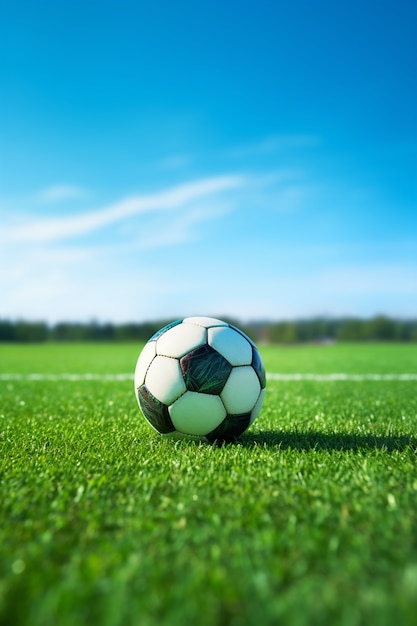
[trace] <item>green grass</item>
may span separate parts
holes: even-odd
[[[276,625],[414,625],[417,612],[417,383],[410,381],[269,381],[263,410],[254,425],[234,444],[216,446],[167,440],[154,433],[142,419],[133,393],[134,382],[0,380],[0,623],[9,626],[74,626],[85,625],[112,626],[197,624],[201,626]],[[417,351],[413,345],[337,345],[293,348],[262,347],[267,372],[350,373],[417,373]],[[132,373],[141,346],[127,345],[0,345],[0,373]]]

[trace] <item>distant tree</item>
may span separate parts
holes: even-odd
[[[254,341],[289,344],[320,341],[334,339],[341,341],[417,341],[417,319],[403,320],[390,318],[383,315],[379,315],[369,320],[363,320],[356,318],[333,319],[329,318],[316,318],[275,322],[267,321],[256,321],[244,324],[234,319],[223,316],[218,316],[241,329]],[[54,341],[131,341],[144,342],[172,320],[136,322],[115,325],[111,323],[100,323],[95,321],[87,323],[61,322],[50,327],[44,322],[13,321],[2,319],[0,323],[0,342],[41,342],[49,340]]]
[[[115,339],[119,341],[134,341],[143,342],[148,341],[151,336],[157,332],[157,330],[165,325],[165,322],[157,323],[153,322],[133,323],[120,324],[116,329]]]
[[[48,328],[45,322],[28,322],[20,320],[15,324],[15,341],[22,342],[45,342],[48,337]]]
[[[66,322],[60,322],[53,327],[50,334],[53,341],[85,341],[87,338],[87,329],[85,325],[80,323]]]
[[[395,340],[400,341],[417,341],[417,320],[395,320]]]
[[[297,323],[292,321],[286,321],[273,324],[269,327],[268,340],[272,343],[292,344],[296,343],[299,339],[299,335],[298,330]]]
[[[364,338],[364,325],[363,321],[359,319],[351,318],[343,321],[338,329],[336,337],[340,341],[352,342],[357,341],[362,341]]]
[[[12,322],[8,320],[0,320],[0,341],[5,342],[16,341],[16,325]]]
[[[366,339],[377,341],[391,341],[396,339],[396,333],[395,324],[393,320],[383,315],[377,315],[365,324],[365,330],[364,334]]]
[[[295,322],[287,322],[284,326],[283,330],[282,339],[283,343],[288,344],[294,344],[298,342],[299,335],[297,325]]]

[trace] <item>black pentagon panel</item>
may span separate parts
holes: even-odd
[[[172,422],[166,405],[158,400],[149,390],[146,385],[142,385],[138,390],[138,397],[140,406],[143,413],[148,422],[159,432],[162,434],[166,434],[175,431],[175,428]]]
[[[156,332],[149,340],[149,341],[153,341],[157,340],[160,336],[175,326],[182,323],[183,319],[179,319],[168,324]]]
[[[251,412],[248,413],[231,415],[227,415],[226,417],[220,425],[206,436],[210,444],[216,440],[223,441],[232,441],[240,435],[250,426]]]
[[[266,375],[263,363],[259,352],[255,346],[252,346],[252,365],[259,379],[262,389],[266,388]]]
[[[232,369],[232,365],[221,355],[215,349],[208,345],[204,345],[191,351],[180,359],[180,363],[185,383],[188,390],[202,393],[213,394],[220,394]]]

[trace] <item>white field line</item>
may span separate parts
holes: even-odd
[[[357,374],[335,373],[326,374],[296,373],[286,374],[280,373],[269,373],[266,378],[270,380],[287,381],[300,381],[307,380],[323,382],[332,381],[417,381],[417,373],[409,373],[395,374],[391,373],[383,374]]]
[[[133,374],[98,374],[90,373],[80,374],[64,373],[58,374],[36,373],[23,374],[9,373],[0,374],[0,381],[70,381],[93,381],[114,382],[130,380],[133,381],[134,377]]]
[[[366,381],[417,381],[417,373],[394,373],[378,374],[374,373],[364,374],[333,373],[327,374],[303,373],[274,373],[270,372],[266,374],[267,380],[276,381],[315,381],[319,382],[340,381],[353,381],[357,382]],[[21,374],[16,373],[2,373],[0,376],[0,381],[98,381],[107,382],[134,381],[134,373],[106,374],[87,373],[81,374],[64,373],[58,374],[36,373]]]

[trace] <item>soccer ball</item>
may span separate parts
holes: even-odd
[[[168,324],[151,337],[139,355],[135,371],[135,387],[137,400],[145,418],[154,429],[163,435],[179,438],[190,438],[212,442],[216,440],[233,440],[245,431],[253,422],[259,413],[264,398],[266,383],[265,371],[260,354],[254,343],[241,331],[234,326],[218,319],[207,317],[188,317]]]

